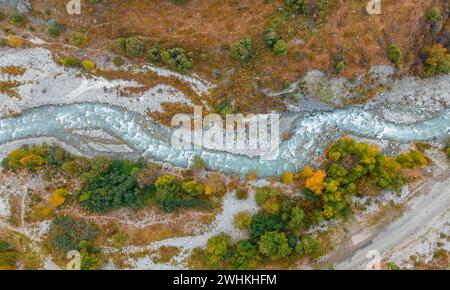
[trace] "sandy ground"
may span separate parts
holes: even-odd
[[[357,250],[351,257],[343,260],[337,264],[336,269],[365,269],[371,259],[368,255],[371,251],[377,251],[383,260],[388,261],[400,261],[408,258],[413,248],[421,250],[413,246],[422,243],[424,237],[431,237],[431,232],[435,236],[442,231],[448,230],[447,224],[450,222],[450,171],[446,169],[441,173],[431,178],[414,192],[415,197],[406,203],[408,210],[398,219],[387,226],[380,232],[375,234],[370,232],[363,233],[353,236],[353,241]]]

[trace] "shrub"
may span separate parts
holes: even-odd
[[[239,187],[236,191],[236,198],[240,200],[246,200],[248,197],[248,189],[245,187]]]
[[[126,39],[126,43],[125,47],[126,53],[130,56],[139,57],[143,56],[145,48],[144,42],[140,39],[136,37],[132,37],[134,38],[130,38]]]
[[[292,184],[294,181],[294,174],[291,172],[284,172],[282,176],[281,181],[285,184]]]
[[[89,60],[83,60],[81,64],[84,70],[88,72],[89,72],[93,71],[96,67],[96,64],[93,62]]]
[[[450,73],[450,54],[445,47],[440,44],[436,44],[427,51],[426,67],[425,69],[426,73],[430,75],[445,74]]]
[[[336,64],[335,69],[336,74],[340,74],[345,68],[345,64],[344,61],[340,61]]]
[[[16,13],[14,13],[11,17],[9,22],[10,22],[11,25],[17,26],[21,26],[23,25],[25,21],[25,17],[23,15]]]
[[[307,14],[309,13],[308,0],[285,0],[286,3],[291,10],[297,13],[303,14]]]
[[[286,44],[284,40],[278,40],[275,44],[273,48],[273,50],[276,56],[282,56],[286,54],[287,52],[287,48]]]
[[[53,37],[56,37],[60,35],[60,31],[59,27],[55,25],[56,26],[52,26],[48,28],[48,34]]]
[[[68,56],[62,60],[62,65],[69,67],[75,67],[79,65],[79,61],[76,57],[72,56]]]
[[[190,181],[183,183],[182,187],[185,192],[190,195],[194,197],[197,197],[203,194],[204,192],[204,185],[201,183],[197,181]]]
[[[17,259],[17,251],[15,247],[9,243],[3,240],[0,240],[0,270],[5,270],[14,269],[16,265]]]
[[[5,38],[1,38],[0,36],[0,47],[7,45],[7,40]]]
[[[51,242],[52,246],[61,254],[65,254],[69,251],[74,250],[81,250],[81,246],[83,246],[83,241],[92,243],[97,236],[98,232],[97,227],[93,224],[89,223],[67,216],[61,217],[56,217],[53,221],[50,227],[49,235]]]
[[[387,53],[389,60],[395,64],[398,64],[400,60],[402,57],[402,52],[395,44],[391,44],[388,48]]]
[[[440,11],[438,7],[433,7],[429,9],[426,14],[426,17],[429,22],[433,24],[443,19],[442,18]]]
[[[121,67],[123,65],[123,61],[122,58],[121,58],[117,56],[115,57],[114,57],[112,61],[115,66],[117,67]]]
[[[231,247],[231,239],[228,235],[224,234],[220,234],[209,239],[208,239],[205,250],[205,254],[209,263],[213,266],[217,266],[225,260],[225,258],[228,254]]]
[[[161,58],[164,63],[177,69],[181,72],[183,73],[187,73],[192,69],[193,63],[193,59],[181,48],[174,48],[170,49],[162,50],[161,54]]]
[[[246,230],[250,229],[251,222],[252,218],[251,214],[249,212],[243,211],[245,212],[241,212],[235,215],[234,220],[234,226],[238,229],[243,231]]]
[[[173,3],[177,5],[183,5],[187,3],[189,1],[187,0],[172,0]]]
[[[279,214],[269,214],[262,212],[260,212],[253,216],[250,228],[251,238],[255,241],[259,240],[259,239],[265,232],[272,231],[282,231],[285,227],[285,225]]]
[[[280,41],[280,36],[278,32],[272,29],[269,29],[265,31],[263,36],[265,44],[270,48],[273,49],[273,48],[279,39]]]
[[[5,15],[1,10],[0,12],[0,21],[3,21],[5,19]]]
[[[15,48],[22,48],[24,46],[24,42],[20,37],[13,35],[9,35],[7,38],[7,42],[10,47]]]
[[[53,207],[58,207],[65,203],[65,197],[67,193],[68,192],[64,189],[59,189],[55,191],[49,199],[49,204]]]
[[[117,45],[119,49],[126,50],[126,46],[127,40],[126,38],[121,38],[117,39]]]
[[[86,46],[88,41],[87,36],[81,33],[77,32],[74,32],[71,34],[70,43],[73,45],[77,47],[81,48]]]
[[[245,38],[240,40],[233,45],[231,49],[231,56],[242,63],[246,63],[250,61],[254,56],[254,52],[252,46],[252,40],[248,38]]]
[[[321,250],[321,245],[320,240],[315,237],[311,236],[305,236],[307,237],[301,239],[297,244],[295,248],[296,252],[300,255],[305,256],[310,256],[314,257],[320,254]]]
[[[270,231],[272,232],[268,232],[261,236],[261,238],[258,243],[260,252],[274,260],[285,258],[287,256],[293,251],[289,246],[288,241],[284,233],[275,231]]]
[[[163,210],[170,212],[175,210],[176,208],[180,206],[180,202],[182,191],[182,186],[180,181],[174,177],[165,175],[167,176],[162,176],[157,179],[155,183],[156,191],[156,200]]]

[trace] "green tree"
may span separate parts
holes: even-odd
[[[287,46],[284,40],[278,40],[275,44],[273,48],[273,50],[276,56],[282,56],[286,54],[287,52]]]
[[[234,270],[252,270],[256,269],[257,263],[257,247],[246,240],[242,240],[237,243],[234,248],[230,260],[230,268]]]
[[[289,247],[288,240],[284,233],[275,231],[267,232],[263,235],[261,237],[258,244],[260,252],[274,260],[284,258],[290,254],[293,250]]]
[[[207,244],[205,250],[205,254],[208,260],[211,265],[216,267],[220,265],[225,259],[228,254],[232,244],[231,239],[228,235],[224,234],[220,234],[215,236],[208,239]]]
[[[442,18],[440,11],[438,7],[432,7],[427,11],[426,16],[427,20],[431,23],[434,24],[439,21],[443,19]]]
[[[254,56],[254,52],[252,46],[252,40],[249,38],[245,38],[240,40],[233,45],[231,49],[231,56],[242,63],[246,63],[250,61]]]
[[[402,52],[399,47],[398,48],[395,44],[391,44],[388,48],[387,53],[389,60],[395,64],[398,64],[400,60],[402,57]]]
[[[436,44],[427,51],[426,67],[425,72],[430,75],[445,74],[450,73],[450,54],[445,47],[440,44]]]

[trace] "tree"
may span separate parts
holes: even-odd
[[[58,207],[65,203],[65,197],[67,193],[68,192],[64,189],[57,189],[57,191],[56,189],[50,198],[49,197],[49,202],[52,207]]]
[[[304,14],[308,14],[309,12],[308,0],[285,0],[286,3],[291,10],[297,13]]]
[[[303,229],[306,225],[306,216],[304,211],[300,208],[296,207],[292,207],[289,213],[289,220],[287,224],[287,228],[294,231]]]
[[[176,208],[180,206],[180,202],[182,191],[182,186],[180,181],[176,178],[172,176],[164,175],[166,176],[161,176],[157,179],[155,183],[156,189],[156,200],[163,210],[170,212],[175,210]]]
[[[89,60],[83,60],[81,64],[84,70],[88,72],[89,72],[93,71],[96,67],[96,64],[93,62]]]
[[[145,48],[144,42],[140,39],[136,37],[131,37],[133,38],[123,39],[123,38],[118,40],[118,47],[124,49],[129,56],[138,57],[139,57],[143,56]]]
[[[205,169],[206,165],[205,161],[198,155],[195,155],[192,161],[191,168],[194,170],[200,171],[204,169]]]
[[[213,266],[217,267],[224,261],[229,252],[232,243],[231,239],[228,235],[224,234],[220,234],[215,236],[208,239],[207,244],[205,250],[205,254],[209,263]]]
[[[291,172],[284,172],[282,176],[281,181],[285,184],[290,184],[294,183],[294,174]]]
[[[82,241],[86,241],[90,243],[94,241],[97,237],[98,231],[97,227],[93,224],[89,223],[67,216],[57,217],[52,221],[50,228],[49,236],[51,241],[52,246],[60,253],[65,255],[68,251],[73,250],[81,250],[80,244],[82,247],[83,245]]]
[[[240,40],[233,45],[231,49],[231,56],[242,63],[246,63],[250,61],[254,56],[254,52],[252,46],[252,40],[249,38],[245,38]]]
[[[230,268],[234,270],[252,270],[256,269],[257,259],[257,247],[246,240],[242,240],[237,243],[232,252],[230,260],[230,264],[231,264]]]
[[[262,211],[254,215],[250,227],[250,233],[252,240],[257,241],[265,232],[274,231],[281,231],[285,229],[285,225],[279,214],[268,214]]]
[[[293,251],[289,246],[288,241],[284,233],[276,231],[272,231],[266,233],[262,235],[258,243],[260,252],[274,260],[281,259],[289,255]]]
[[[318,195],[322,194],[322,192],[324,188],[324,183],[323,183],[326,176],[326,174],[323,170],[319,169],[311,176],[306,180],[305,185],[306,188],[314,192]]]
[[[425,72],[430,75],[445,74],[450,73],[450,54],[445,47],[441,44],[436,44],[427,51],[426,67]]]
[[[195,181],[187,181],[189,182],[184,182],[182,186],[183,190],[188,194],[194,197],[197,197],[203,194],[205,189],[203,184],[201,182]]]

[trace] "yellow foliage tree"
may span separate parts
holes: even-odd
[[[257,179],[257,175],[255,171],[251,170],[247,175],[246,180],[252,182],[250,181],[255,181]]]
[[[304,178],[308,178],[312,176],[314,174],[314,170],[310,167],[308,166],[307,165],[301,173],[301,176]]]
[[[40,169],[45,162],[45,160],[43,157],[30,153],[32,154],[28,154],[21,159],[20,158],[20,162],[22,165],[24,167],[32,169]]]
[[[291,172],[285,172],[282,176],[281,181],[285,184],[292,184],[294,181],[294,174]]]
[[[324,180],[326,176],[326,173],[322,170],[319,169],[311,176],[307,179],[305,184],[306,188],[307,188],[312,191],[318,195],[322,194],[322,192],[324,188]]]
[[[65,201],[66,190],[62,189],[59,189],[55,191],[49,199],[49,204],[53,207],[58,207],[62,205]]]

